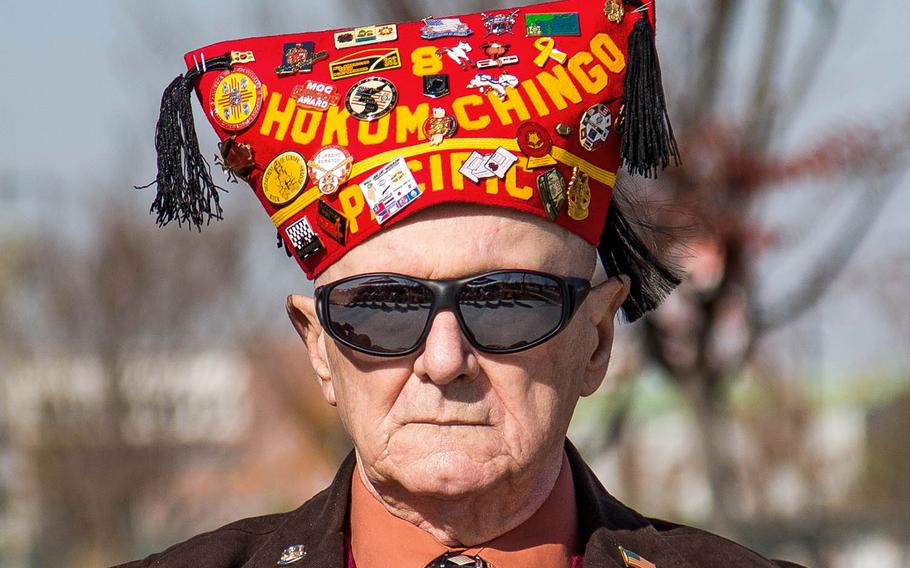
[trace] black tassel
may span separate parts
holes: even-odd
[[[641,239],[634,225],[638,225],[647,230],[657,230],[643,221],[630,221],[622,211],[619,202],[614,198],[609,209],[598,252],[607,274],[611,277],[625,275],[629,277],[631,282],[630,294],[622,306],[622,313],[627,322],[634,322],[647,313],[657,308],[662,302],[682,281],[679,269],[661,258]]]
[[[155,181],[135,189],[142,189],[157,185],[157,194],[150,211],[156,213],[158,226],[164,226],[174,220],[181,226],[186,222],[198,228],[214,219],[220,220],[223,212],[220,203],[218,190],[226,191],[214,183],[209,165],[200,151],[193,118],[191,97],[194,81],[206,70],[221,70],[230,68],[230,55],[204,61],[202,71],[197,67],[174,79],[164,91],[156,131],[156,144],[158,173]]]
[[[630,173],[646,177],[656,177],[659,171],[672,163],[679,166],[680,156],[667,110],[654,32],[646,13],[642,12],[628,39],[628,63],[624,84],[623,138],[620,152],[622,164]]]

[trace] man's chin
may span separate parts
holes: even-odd
[[[489,432],[478,431],[471,433],[466,432],[461,436],[449,433],[438,436],[415,436],[397,440],[395,451],[395,472],[388,472],[408,493],[442,499],[459,499],[484,492],[507,475],[505,468],[511,463],[504,454],[500,439]]]

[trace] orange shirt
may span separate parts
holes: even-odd
[[[494,568],[525,568],[529,566],[544,566],[558,568],[570,568],[576,555],[578,534],[575,494],[569,462],[564,454],[562,468],[551,494],[539,509],[523,524],[482,546],[466,550],[467,555],[479,554]],[[351,509],[351,552],[357,568],[385,568],[396,566],[420,568],[450,549],[440,543],[432,536],[416,526],[391,514],[378,499],[371,494],[362,481],[359,471],[355,469],[352,486]]]

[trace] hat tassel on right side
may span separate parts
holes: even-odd
[[[680,155],[668,114],[655,40],[655,33],[647,14],[649,3],[639,4],[634,13],[639,16],[628,39],[628,59],[624,85],[623,135],[620,153],[622,165],[632,174],[651,178],[656,177],[658,172],[671,164],[680,165]]]
[[[628,39],[628,59],[624,87],[624,107],[622,113],[622,141],[620,155],[622,164],[630,174],[653,178],[670,164],[679,165],[680,157],[667,109],[655,39],[655,34],[647,13],[651,2],[626,2],[636,6],[634,13],[638,18]],[[633,322],[659,306],[662,302],[682,281],[679,269],[652,250],[641,237],[637,228],[647,231],[656,229],[649,222],[638,218],[629,201],[615,192],[598,248],[598,253],[610,277],[625,275],[630,278],[630,292],[621,309],[626,321]],[[631,211],[622,212],[629,206]]]

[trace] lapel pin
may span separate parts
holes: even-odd
[[[643,558],[636,553],[625,549],[620,546],[619,549],[626,567],[631,568],[656,568],[655,564]]]
[[[305,546],[301,545],[294,545],[285,549],[277,563],[278,566],[286,566],[297,562],[306,556]]]

